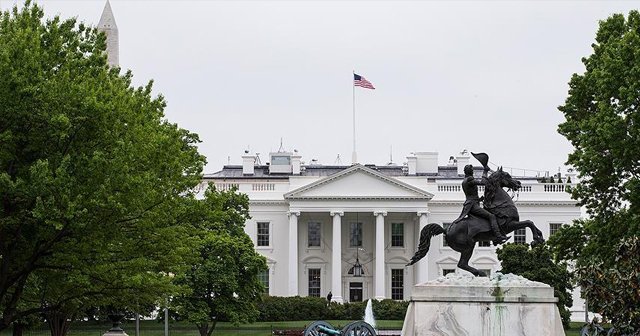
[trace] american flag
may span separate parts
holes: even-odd
[[[359,75],[354,73],[354,85],[357,86],[369,89],[375,89],[371,82],[370,82],[363,77]]]

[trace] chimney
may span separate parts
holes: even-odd
[[[417,174],[438,174],[438,152],[416,152],[415,156],[417,160],[416,171]]]
[[[245,151],[245,155],[242,156],[243,162],[243,175],[254,175],[255,156],[252,155],[248,155],[248,151]]]
[[[417,161],[417,157],[414,155],[410,156],[408,156],[407,159],[408,175],[414,176],[416,175]]]
[[[464,167],[469,164],[470,164],[470,156],[467,154],[460,153],[456,158],[457,162],[457,171],[458,175],[464,175]]]
[[[291,156],[292,172],[293,175],[300,175],[301,169],[301,157],[297,152],[297,150],[294,150],[294,155]]]

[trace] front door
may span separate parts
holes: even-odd
[[[350,282],[349,289],[349,301],[352,302],[359,302],[363,301],[363,283],[361,282]]]

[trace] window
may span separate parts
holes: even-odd
[[[526,244],[526,229],[524,228],[520,228],[522,229],[515,230],[514,233],[513,240],[514,238],[514,243],[519,244]]]
[[[353,222],[351,223],[350,224],[350,247],[361,247],[362,245],[362,223],[360,222]]]
[[[270,246],[270,223],[268,222],[257,222],[257,246]]]
[[[561,223],[550,223],[549,236],[553,235],[555,233],[561,228],[563,224]]]
[[[391,226],[391,246],[394,247],[404,247],[404,223],[392,223]]]
[[[321,245],[321,223],[317,222],[309,222],[308,225],[308,247],[320,247]]]
[[[447,232],[449,227],[450,227],[451,223],[443,223],[443,227],[445,232],[442,236],[443,247],[447,247],[448,245],[445,238],[446,232]]]
[[[272,156],[271,159],[271,165],[290,165],[290,156]]]
[[[478,241],[478,247],[490,247],[491,245],[491,241]]]
[[[269,293],[269,269],[262,271],[258,274],[258,278],[261,283],[263,284],[264,288],[264,294],[268,295]]]
[[[404,300],[404,269],[392,269],[391,280],[391,300]]]
[[[317,268],[310,268],[312,269],[308,269],[308,296],[319,297],[320,297],[321,291],[321,282],[320,277],[321,269]]]
[[[451,273],[455,273],[455,269],[443,269],[442,272],[443,276],[447,276],[446,275]]]

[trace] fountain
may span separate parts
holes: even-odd
[[[370,325],[375,329],[377,330],[375,320],[374,313],[373,315],[372,303],[371,299],[369,299],[366,306],[365,313],[364,318],[363,316],[364,321]]]

